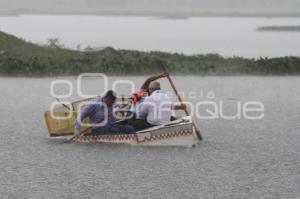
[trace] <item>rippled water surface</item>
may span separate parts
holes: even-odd
[[[1,93],[0,104],[0,198],[159,198],[262,198],[286,198],[295,199],[300,197],[300,102],[300,77],[174,77],[176,84],[181,91],[196,91],[197,99],[190,99],[194,103],[206,99],[206,94],[213,91],[215,95],[214,101],[218,102],[223,101],[227,111],[232,112],[237,102],[245,102],[251,100],[261,101],[265,106],[265,117],[261,120],[227,120],[221,119],[196,121],[204,137],[204,141],[195,148],[161,147],[132,147],[120,145],[98,144],[81,144],[75,143],[63,144],[61,140],[49,139],[43,117],[43,112],[49,109],[50,104],[53,100],[49,93],[51,78],[0,78],[0,89]],[[142,83],[143,77],[128,77],[135,82]],[[165,81],[161,83],[165,90],[170,89]],[[69,79],[76,86],[74,77],[59,79]],[[100,85],[91,80],[87,84]],[[121,79],[113,76],[110,80]]]

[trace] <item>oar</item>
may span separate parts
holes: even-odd
[[[77,135],[75,135],[66,141],[66,142],[70,142],[74,141],[74,140],[82,135],[84,135],[84,132],[85,134],[88,130],[92,129],[93,126],[91,126],[81,132]],[[104,121],[102,120],[100,121],[95,124],[99,124]],[[108,113],[108,116],[112,115],[112,113]]]
[[[75,135],[69,139],[64,141],[63,143],[69,143],[74,141],[74,140],[82,135],[92,128],[93,127],[90,127],[86,129],[81,132],[77,135]]]
[[[58,102],[64,107],[69,110],[71,111],[70,107],[60,101],[60,99],[56,98],[55,98],[57,101]]]
[[[175,85],[170,76],[169,74],[167,77],[167,78],[176,95],[178,99],[182,106],[183,105],[184,105],[183,101],[175,86]],[[202,140],[202,137],[199,130],[197,128],[193,120],[192,123],[195,130],[197,136],[199,140]],[[189,115],[190,117],[190,114],[186,106],[184,106],[184,111],[188,117]],[[168,72],[167,71],[164,65],[163,64],[161,65],[164,71],[164,72]]]

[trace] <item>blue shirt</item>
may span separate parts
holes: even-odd
[[[76,120],[75,125],[75,129],[80,129],[80,128],[82,125],[82,123],[85,118],[89,118],[90,122],[91,125],[95,124],[94,128],[98,127],[97,124],[104,122],[105,116],[106,113],[106,123],[102,123],[103,126],[111,125],[112,127],[115,123],[116,125],[116,120],[113,114],[113,104],[111,107],[107,107],[107,105],[102,102],[102,98],[99,96],[94,99],[87,105],[81,110]]]

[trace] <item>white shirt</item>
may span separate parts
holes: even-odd
[[[172,103],[170,97],[166,94],[164,93],[160,90],[156,90],[149,96],[145,97],[144,101],[137,106],[136,109],[137,118],[146,118],[147,122],[150,124],[155,125],[159,125],[164,124],[170,121],[171,113],[171,105]]]

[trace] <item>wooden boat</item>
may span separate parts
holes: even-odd
[[[99,135],[95,136],[89,135],[79,137],[75,139],[75,141],[82,142],[96,142],[117,143],[121,143],[133,145],[165,146],[188,146],[190,147],[196,145],[198,142],[198,140],[193,127],[191,117],[187,116],[171,122],[163,125],[157,126],[140,131],[139,131],[134,134],[126,134],[104,135]]]
[[[73,141],[80,142],[93,142],[118,143],[134,145],[164,146],[193,146],[198,143],[198,139],[190,116],[186,116],[173,121],[163,125],[153,127],[140,131],[139,131],[134,134],[122,134],[122,132],[119,134],[111,134],[93,136],[88,134],[89,130],[87,127],[81,129],[82,132],[86,131],[86,135],[81,136],[77,138],[73,139]],[[60,106],[52,110],[52,112],[48,111],[45,114],[45,119],[48,129],[50,137],[61,136],[66,136],[74,134],[74,130],[73,125],[77,116],[78,110],[78,105],[82,102],[88,101],[89,99],[73,102],[69,108],[67,108],[64,106]],[[87,119],[85,122],[88,123]]]
[[[110,134],[93,136],[88,134],[90,129],[87,127],[82,127],[81,132],[85,132],[88,133],[78,137],[73,137],[72,141],[83,142],[97,142],[120,143],[135,145],[169,145],[192,146],[198,143],[198,140],[202,140],[202,137],[191,117],[186,107],[183,109],[187,116],[163,125],[157,126],[136,132],[135,134],[118,134]],[[65,136],[74,134],[74,130],[73,125],[76,119],[79,109],[81,103],[85,103],[92,99],[85,99],[71,103],[69,107],[63,104],[60,106],[52,110],[45,113],[45,118],[49,133],[51,137],[58,136]],[[182,99],[177,90],[170,76],[166,76],[180,103],[183,104]],[[122,97],[119,102],[123,105],[129,105],[129,98]],[[120,111],[120,121],[129,111]],[[163,71],[166,72],[165,68],[162,64]],[[84,123],[89,123],[89,121],[85,119]]]

